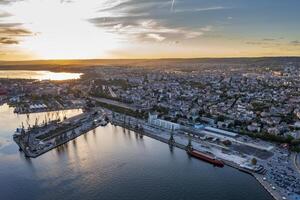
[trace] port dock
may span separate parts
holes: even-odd
[[[99,126],[103,126],[108,123],[105,119],[105,115],[99,110],[93,110],[95,111],[85,112],[81,114],[65,120],[61,122],[56,120],[39,126],[35,126],[27,130],[21,129],[20,133],[16,133],[13,138],[19,147],[20,150],[24,152],[25,156],[28,157],[35,158],[67,142],[74,139],[79,136],[89,131],[94,129]]]
[[[265,189],[273,198],[277,200],[284,199],[277,190],[274,190],[268,181],[264,179],[263,171],[255,171],[247,168],[240,164],[241,163],[236,154],[223,154],[223,150],[227,148],[216,144],[209,144],[214,148],[211,148],[204,142],[197,138],[191,138],[188,134],[184,134],[179,131],[161,129],[150,124],[143,120],[128,116],[118,113],[114,113],[109,110],[97,109],[89,112],[86,112],[61,122],[53,122],[49,124],[36,127],[26,131],[22,130],[20,134],[14,134],[14,140],[27,157],[35,158],[89,131],[99,126],[105,126],[110,121],[112,125],[119,126],[162,142],[174,147],[176,147],[187,151],[189,144],[193,146],[192,148],[204,154],[208,153],[212,153],[213,156],[228,166],[239,170],[242,172],[252,175]],[[188,137],[190,141],[186,141]]]
[[[175,147],[182,149],[186,151],[188,143],[187,142],[183,143],[182,140],[177,140],[179,136],[175,137],[175,139],[172,137],[173,140],[171,142],[170,138],[166,138],[165,135],[161,135],[157,132],[164,131],[153,127],[146,123],[142,120],[135,119],[127,120],[125,118],[112,116],[110,120],[113,125],[119,126],[135,132],[146,136],[162,142]],[[276,200],[280,200],[284,199],[279,193],[278,191],[273,189],[267,181],[263,179],[264,175],[243,167],[231,160],[223,159],[225,158],[218,157],[224,164],[228,166],[236,169],[240,171],[248,174],[254,177],[272,197]],[[196,148],[199,146],[195,145],[194,146],[194,148],[198,151],[203,152],[203,148]],[[194,145],[196,143],[198,142],[194,142]]]

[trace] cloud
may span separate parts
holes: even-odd
[[[174,11],[175,1],[176,0],[172,0],[171,9],[171,11]]]
[[[75,1],[71,0],[60,0],[61,3],[73,3]]]
[[[160,35],[161,34],[153,33],[148,33],[147,36],[148,38],[153,39],[159,42],[160,42],[166,39],[166,38]]]
[[[201,31],[206,32],[212,31],[212,26],[208,25],[210,26],[206,26],[202,28],[200,28]]]
[[[0,0],[0,5],[3,4],[1,5],[10,4],[20,1],[24,1],[22,0]]]
[[[10,3],[10,0],[0,0],[0,6],[2,4],[6,4]]]
[[[172,27],[166,24],[160,22],[153,19],[142,19],[134,17],[119,17],[115,18],[113,17],[111,18],[96,18],[89,20],[94,24],[111,33],[117,34],[133,40],[146,41],[150,39],[157,41],[173,40],[186,39],[192,39],[198,37],[211,30],[211,26],[207,26],[202,28],[194,29],[190,29],[183,27]]]
[[[230,9],[229,7],[218,6],[214,6],[212,7],[196,8],[179,9],[175,9],[172,11],[176,13],[189,12],[198,12],[213,11],[221,10]]]
[[[6,37],[0,37],[0,44],[17,44],[20,42],[17,40],[12,38]]]
[[[248,45],[260,46],[264,48],[269,48],[276,47],[284,45],[284,43],[274,40],[260,40],[256,41],[249,41],[245,43]]]
[[[166,12],[168,8],[169,4],[169,2],[163,2],[160,0],[154,0],[150,1],[142,0],[115,0],[109,1],[111,3],[105,3],[107,4],[102,5],[102,8],[98,10],[98,14],[106,14],[110,17],[112,13],[115,16],[142,16],[149,15],[154,13],[158,14],[159,13],[161,14]]]
[[[254,41],[250,41],[246,42],[246,44],[251,45],[261,45],[266,44],[264,42]]]
[[[194,9],[194,11],[208,11],[219,10],[230,9],[227,7],[219,6],[215,6],[213,7],[199,8]]]
[[[176,41],[186,39],[191,39],[196,38],[212,30],[212,26],[203,26],[195,25],[179,24],[173,19],[174,15],[169,12],[170,6],[174,5],[174,1],[168,1],[154,0],[150,1],[142,0],[121,0],[117,1],[111,0],[109,4],[106,4],[97,12],[98,16],[88,19],[89,22],[102,29],[107,32],[116,34],[125,40],[128,39],[132,40],[145,41],[153,40],[156,41]],[[192,11],[202,11],[224,9],[224,7],[211,7],[207,8],[193,8]],[[187,10],[176,10],[174,11],[183,12]]]
[[[13,36],[28,36],[33,34],[29,31],[29,30],[21,28],[17,28],[5,27],[1,27],[1,23],[0,26],[0,34],[3,34]]]
[[[0,44],[8,45],[19,44],[20,42],[20,37],[29,36],[33,35],[34,34],[30,31],[22,27],[22,23],[0,23]]]
[[[117,16],[124,15],[128,16],[131,15],[149,15],[153,16],[154,15],[158,16],[165,15],[171,10],[172,13],[195,12],[215,11],[218,10],[230,9],[230,7],[219,6],[203,7],[193,7],[177,8],[178,6],[175,8],[176,1],[174,0],[168,0],[164,1],[160,0],[150,0],[152,1],[146,0],[112,0],[102,6],[103,7],[97,11],[100,13],[106,13],[110,14],[113,13]]]
[[[262,41],[276,41],[276,39],[272,38],[266,38],[262,39]]]
[[[300,46],[300,41],[298,40],[294,40],[290,42],[291,45],[296,46]]]
[[[294,51],[300,47],[300,41],[298,40],[289,41],[281,40],[284,38],[277,38],[279,39],[273,38],[263,38],[265,39],[250,41],[246,42],[247,45],[252,45],[260,48],[267,49],[272,49],[277,48],[275,49],[280,49],[283,51]]]
[[[4,18],[12,16],[11,15],[11,14],[5,11],[1,11],[0,9],[0,18]]]
[[[9,45],[15,44],[19,44],[20,40],[20,37],[33,35],[32,34],[32,32],[24,28],[22,23],[19,23],[11,19],[15,16],[11,13],[0,9],[0,44]],[[0,0],[0,5],[3,5],[3,8],[7,7],[12,6],[11,4],[22,1],[23,0]]]

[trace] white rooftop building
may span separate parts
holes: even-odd
[[[158,115],[155,113],[153,114],[149,113],[148,123],[152,125],[153,125],[166,129],[172,130],[176,130],[180,128],[180,125],[176,123],[171,122],[166,120],[158,119]]]

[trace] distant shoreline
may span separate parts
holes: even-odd
[[[73,60],[40,60],[18,61],[0,61],[0,70],[46,70],[56,72],[80,72],[96,67],[151,67],[156,67],[161,66],[172,67],[181,64],[229,64],[227,65],[233,64],[252,65],[262,66],[268,63],[279,65],[283,65],[291,62],[300,64],[300,56],[283,56],[281,57],[240,57],[210,58],[170,58],[148,59],[91,59],[81,60],[77,59]]]
[[[252,56],[246,57],[248,56],[236,57],[189,57],[191,58],[185,57],[181,57],[151,58],[126,58],[104,59],[98,58],[100,59],[51,59],[23,60],[15,60],[17,61],[9,60],[0,60],[0,65],[3,63],[23,63],[27,62],[27,63],[31,62],[42,63],[52,63],[52,64],[60,62],[88,62],[92,61],[93,62],[97,62],[102,61],[100,62],[117,61],[140,61],[167,60],[207,60],[234,59],[269,59],[280,58],[278,59],[284,58],[288,58],[288,59],[292,58],[296,58],[300,59],[300,55],[296,56]]]

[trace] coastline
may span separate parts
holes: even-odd
[[[266,182],[268,181],[263,180],[263,175],[258,174],[240,167],[240,166],[230,161],[219,158],[217,158],[222,160],[226,166],[228,166],[238,170],[242,172],[250,175],[254,177],[267,192],[272,196],[274,200],[282,200],[282,198],[280,194],[275,190],[274,190],[270,187],[270,183]],[[142,131],[136,129],[132,127],[122,123],[123,122],[117,121],[116,120],[112,122],[112,125],[119,126],[141,134],[151,138],[162,142],[171,146],[173,146],[181,149],[185,151],[186,151],[186,145],[181,144],[175,141],[171,144],[170,145],[169,140],[154,134],[151,134],[151,133],[144,130]],[[198,149],[197,149],[198,151],[200,150]]]
[[[170,140],[162,136],[165,135],[159,135],[159,128],[156,133],[155,129],[148,128],[143,128],[147,126],[144,124],[142,129],[137,128],[137,126],[133,126],[134,124],[127,123],[119,119],[111,118],[110,120],[112,125],[118,126],[138,133],[159,141],[174,147],[176,147],[186,151],[187,144],[184,144],[181,140],[170,143]],[[232,161],[228,160],[219,157],[217,158],[223,161],[225,165],[236,169],[240,171],[248,174],[254,177],[263,187],[273,198],[273,199],[278,200],[283,199],[277,190],[273,190],[272,187],[268,181],[263,179],[263,175],[258,174],[244,168],[240,166]],[[100,125],[96,125],[94,126],[90,126],[88,129],[80,131],[74,135],[69,136],[63,140],[48,148],[42,150],[37,153],[33,153],[27,150],[19,141],[15,141],[23,151],[27,157],[35,158],[57,147],[66,143],[95,128]],[[197,149],[197,146],[195,149],[203,153],[203,149]],[[136,120],[136,125],[140,124]],[[198,143],[193,140],[194,144]]]
[[[57,108],[50,109],[38,110],[31,111],[27,112],[13,112],[16,114],[29,114],[38,113],[53,112],[63,111],[68,110],[79,109],[83,109],[83,107],[81,106],[77,106],[79,107],[66,107],[57,109]]]
[[[279,200],[283,199],[279,193],[274,190],[270,187],[270,184],[267,184],[267,181],[264,181],[262,176],[258,174],[253,173],[252,175],[263,187],[275,200]]]

